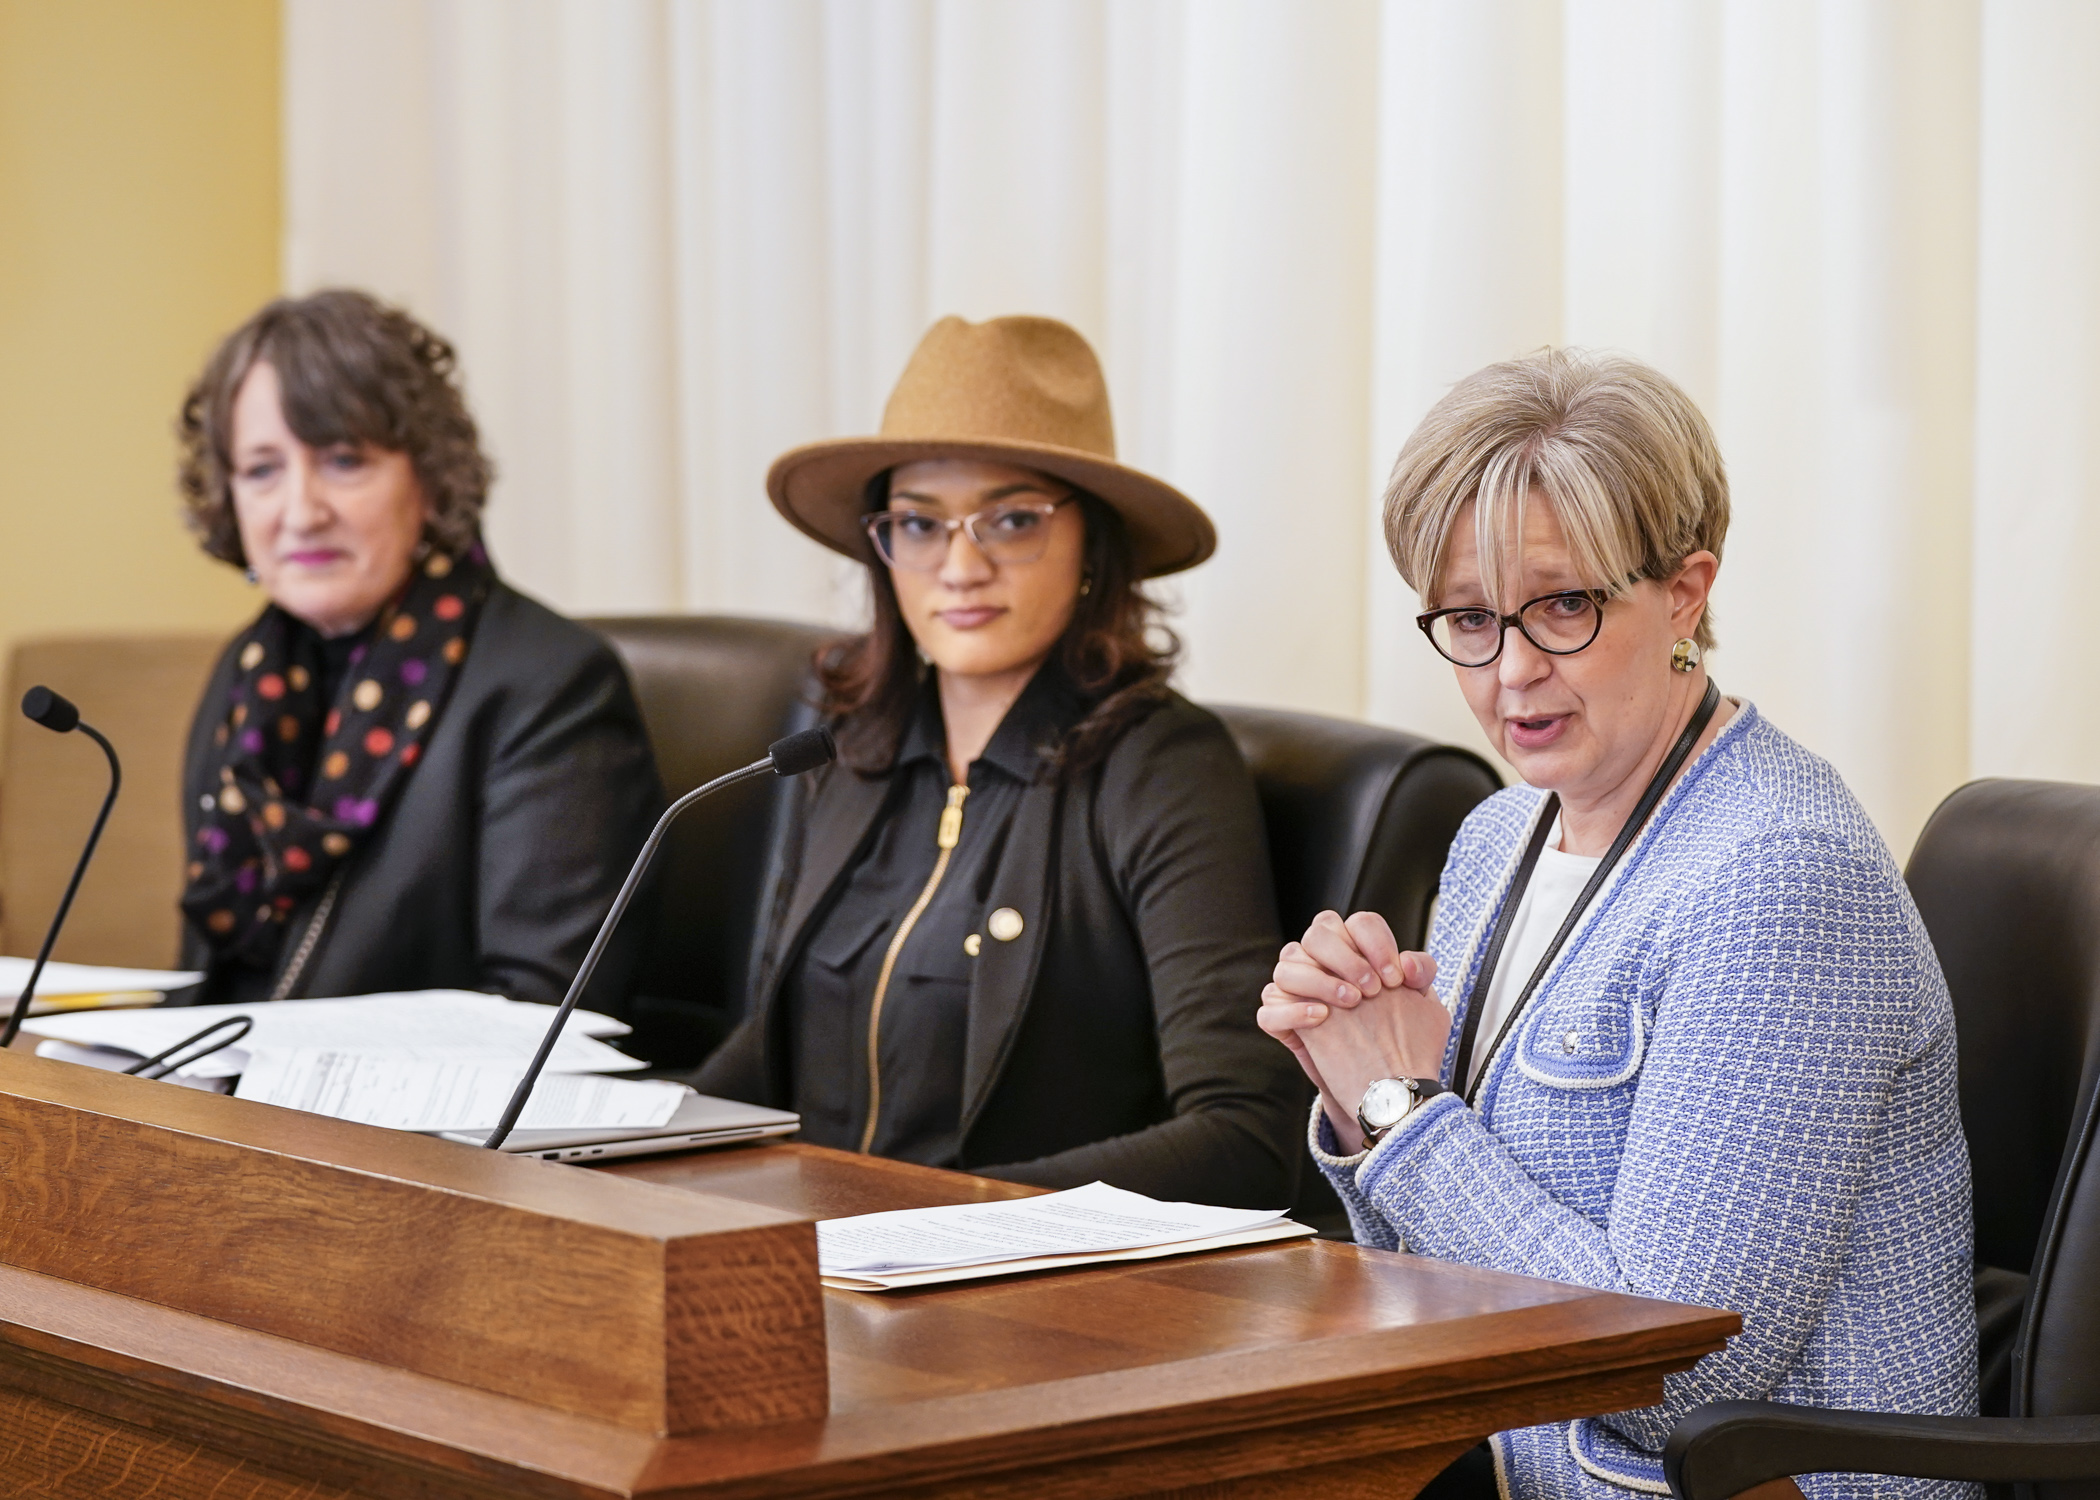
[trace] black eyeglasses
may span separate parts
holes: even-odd
[[[1460,667],[1483,667],[1495,661],[1501,653],[1508,628],[1515,627],[1534,647],[1550,655],[1571,655],[1583,650],[1597,638],[1609,594],[1601,589],[1564,590],[1534,598],[1507,615],[1479,605],[1433,610],[1417,616],[1417,623],[1439,653]]]
[[[893,568],[924,572],[938,571],[945,563],[955,531],[960,528],[987,559],[999,565],[1039,561],[1047,547],[1053,513],[1076,497],[1068,495],[1054,501],[1000,503],[955,520],[915,510],[886,510],[865,515],[862,522],[882,560]]]

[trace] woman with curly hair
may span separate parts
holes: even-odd
[[[192,725],[186,760],[185,963],[208,975],[192,999],[231,1002],[451,987],[551,1002],[561,997],[662,800],[653,757],[625,671],[603,640],[508,587],[495,573],[478,534],[491,471],[456,382],[450,345],[407,315],[354,291],[272,302],[222,343],[187,396],[180,423],[187,519],[208,555],[245,571],[270,601],[217,662]],[[641,932],[625,929],[584,1003],[617,1006],[633,969]]]
[[[841,762],[797,783],[803,798],[774,859],[749,1017],[693,1079],[702,1092],[796,1109],[805,1141],[1057,1187],[1102,1181],[1167,1198],[1277,1207],[1290,1199],[1299,1085],[1285,1056],[1267,1046],[1237,997],[1262,981],[1277,925],[1259,808],[1249,771],[1221,721],[1171,691],[1172,639],[1156,629],[1142,580],[1198,565],[1215,546],[1208,517],[1170,486],[1116,462],[1106,387],[1092,351],[1073,329],[1043,318],[1007,317],[976,325],[946,318],[928,333],[890,398],[880,436],[813,443],[782,456],[768,478],[775,506],[806,535],[867,565],[873,628],[819,658],[822,707],[839,738]]]

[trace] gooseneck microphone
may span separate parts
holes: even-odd
[[[61,735],[78,729],[100,745],[109,762],[110,784],[98,815],[53,918],[31,972],[0,1035],[0,1049],[12,1045],[31,1004],[39,980],[118,795],[122,776],[117,755],[107,738],[81,719],[78,707],[49,688],[41,685],[31,688],[22,699],[22,713],[31,720]]]
[[[492,1133],[484,1141],[486,1149],[500,1149],[512,1131],[559,1037],[651,863],[671,823],[688,808],[713,793],[769,771],[781,777],[797,776],[833,761],[838,753],[830,731],[818,726],[774,742],[765,758],[712,780],[676,800],[658,820],[618,892],[535,1055]]]

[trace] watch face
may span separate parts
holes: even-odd
[[[1387,1128],[1406,1116],[1413,1102],[1413,1094],[1401,1080],[1389,1078],[1376,1081],[1366,1090],[1359,1108],[1359,1119],[1375,1129]]]

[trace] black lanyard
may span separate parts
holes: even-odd
[[[1662,798],[1716,711],[1721,697],[1717,687],[1710,679],[1699,705],[1564,920],[1496,1034],[1486,1056],[1490,1060],[1509,1035],[1531,997],[1588,906]],[[1539,815],[1496,922],[1469,997],[1453,1073],[1453,1083],[1472,1104],[1487,1070],[1469,1084],[1468,1077],[1480,1018],[1504,945],[1558,811],[1558,794],[1551,794]]]

